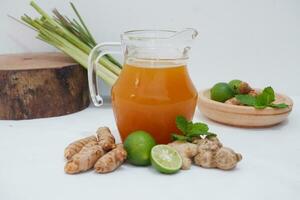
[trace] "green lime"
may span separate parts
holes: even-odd
[[[242,81],[237,79],[233,80],[232,80],[228,83],[232,90],[237,94],[239,93],[239,88]]]
[[[175,173],[181,168],[182,164],[182,159],[178,152],[173,148],[167,145],[157,145],[151,149],[151,162],[153,167],[158,171],[162,173],[170,174]]]
[[[156,145],[156,143],[152,136],[148,133],[144,131],[135,131],[128,135],[124,142],[124,146],[126,150],[128,155],[128,162],[134,165],[143,166],[150,165],[151,163],[150,159],[150,155],[152,147]]]
[[[234,92],[229,85],[229,84],[221,82],[216,84],[211,88],[210,92],[211,94],[211,99],[220,102],[224,102],[229,99],[235,96]]]

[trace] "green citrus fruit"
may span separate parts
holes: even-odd
[[[146,166],[151,164],[150,157],[150,155],[152,147],[156,145],[156,143],[152,136],[148,133],[144,131],[137,131],[133,132],[126,138],[124,142],[124,146],[127,152],[128,156],[128,160],[130,164],[141,166]]]
[[[211,99],[220,102],[224,102],[229,99],[233,97],[234,97],[235,93],[234,92],[229,85],[229,84],[221,82],[216,84],[211,88],[210,92],[211,94]]]
[[[234,79],[236,80],[232,80],[228,83],[232,90],[237,94],[239,93],[239,91],[240,85],[242,81],[240,80]]]
[[[157,145],[151,149],[151,162],[153,167],[158,171],[162,173],[170,174],[175,173],[181,168],[182,164],[182,159],[178,152],[173,148],[167,145]]]

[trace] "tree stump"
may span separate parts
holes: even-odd
[[[60,53],[32,53],[30,54],[18,54],[0,55],[0,119],[14,120],[40,118],[58,116],[76,112],[88,107],[89,103],[89,99],[88,84],[86,70],[70,58]]]

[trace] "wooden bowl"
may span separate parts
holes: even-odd
[[[214,121],[225,124],[233,126],[246,127],[262,127],[271,126],[279,123],[285,120],[291,111],[293,106],[293,101],[288,97],[284,95],[280,94],[276,94],[276,103],[285,103],[289,106],[287,108],[279,109],[270,108],[268,107],[264,109],[255,109],[254,107],[235,105],[227,104],[215,101],[210,99],[210,89],[205,89],[207,90],[200,91],[198,97],[198,108],[205,116]]]

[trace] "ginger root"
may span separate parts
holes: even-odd
[[[241,105],[240,101],[238,100],[234,97],[232,98],[231,98],[225,101],[225,104],[236,105]]]
[[[98,142],[99,144],[103,149],[103,150],[107,151],[112,149],[115,148],[115,140],[109,129],[106,127],[101,127],[97,130],[96,135],[95,135],[84,138],[73,142],[66,147],[64,153],[64,157],[68,160],[70,160],[73,156],[74,155],[78,153],[84,146],[93,141]]]
[[[115,149],[112,150],[103,156],[95,163],[94,168],[96,172],[101,173],[108,173],[113,171],[119,167],[126,159],[127,155],[127,153],[124,148],[122,144],[118,144]]]
[[[198,153],[197,150],[198,146],[195,144],[187,142],[181,141],[174,141],[174,142],[167,144],[170,146],[174,148],[180,155],[182,159],[182,165],[181,169],[186,170],[190,168],[192,163],[192,158]]]
[[[257,97],[258,93],[256,90],[252,89],[251,92],[250,90],[248,94],[255,97],[256,95]]]
[[[96,136],[91,136],[84,138],[73,142],[66,147],[64,153],[64,157],[68,160],[70,160],[73,156],[74,155],[76,154],[87,144],[94,141],[96,142],[97,140]]]
[[[67,162],[64,169],[66,173],[71,174],[73,174],[81,172],[86,171],[92,168],[98,159],[105,154],[105,152],[101,146],[95,141],[92,141],[87,144],[76,154],[69,160]]]
[[[64,168],[65,172],[69,174],[73,174],[85,171],[95,167],[96,171],[100,173],[106,173],[112,171],[122,164],[126,158],[127,154],[122,145],[118,145],[116,149],[115,139],[108,127],[102,127],[97,130],[96,135],[84,138],[76,141],[72,143],[65,149],[64,156],[68,160]],[[103,157],[103,159],[100,158]]]
[[[102,150],[108,151],[116,147],[115,143],[115,139],[113,135],[111,133],[108,127],[99,127],[97,131],[97,138],[98,144],[104,149]]]
[[[198,146],[198,154],[194,157],[194,161],[196,165],[207,168],[217,168],[225,170],[229,170],[235,167],[236,165],[242,158],[241,154],[237,153],[235,153],[232,149],[225,147],[222,146],[222,145],[216,137],[208,139],[208,138],[194,140],[193,143],[197,144]]]
[[[252,89],[249,85],[249,84],[245,82],[241,82],[238,89],[239,89],[239,93],[242,94],[248,94]]]

